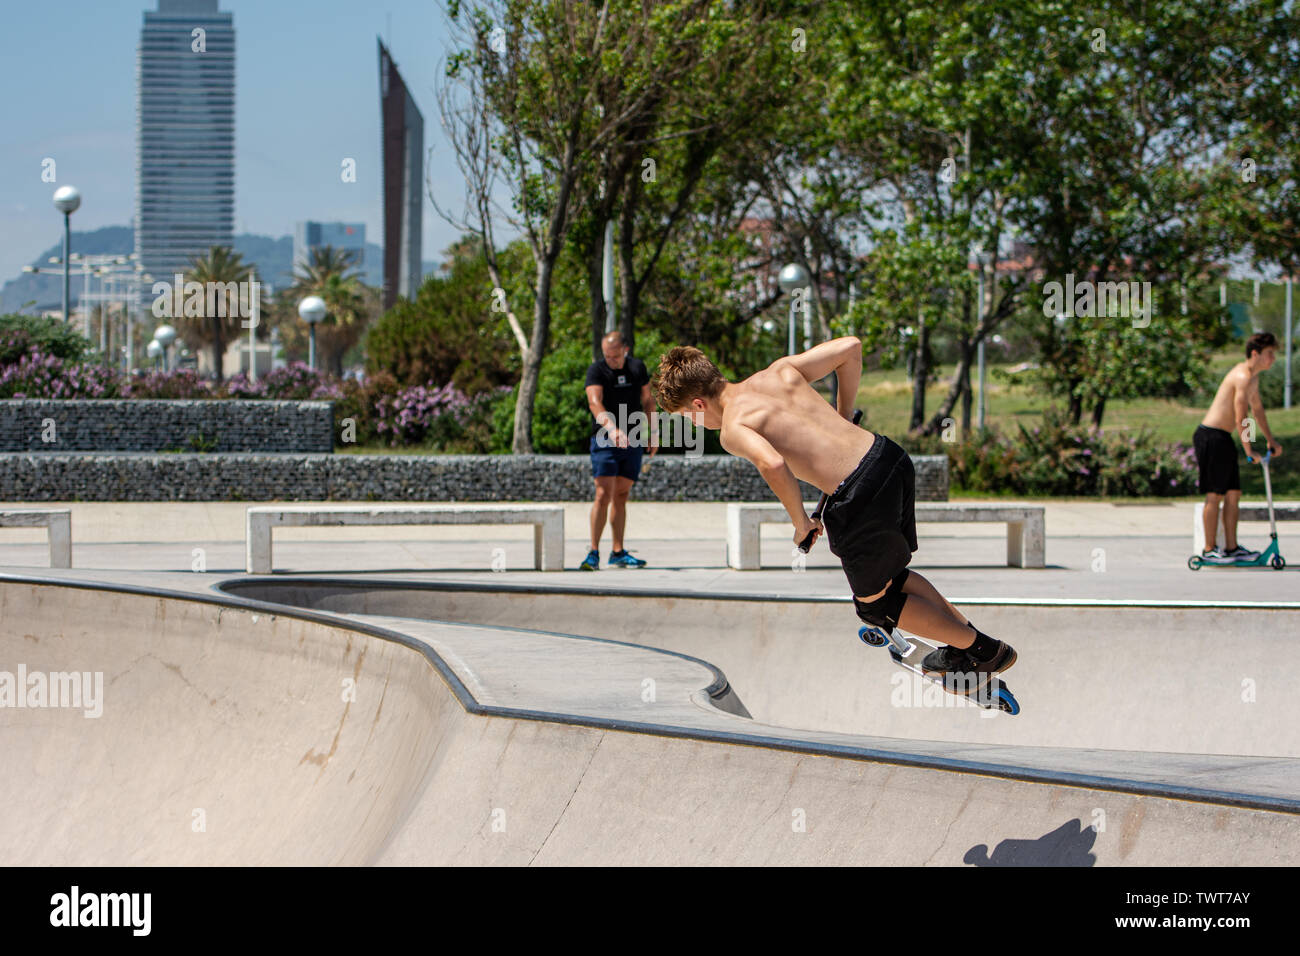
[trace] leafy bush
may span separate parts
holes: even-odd
[[[354,379],[345,379],[341,385],[339,397],[334,400],[334,412],[336,444],[343,443],[345,425],[350,419],[353,425],[350,444],[366,445],[376,440],[378,436],[374,420],[374,398],[377,393],[370,382],[364,384]],[[392,383],[395,391],[396,384],[394,379]]]
[[[69,363],[79,363],[85,360],[91,350],[88,340],[59,319],[18,314],[0,315],[0,366],[16,363],[24,355],[37,351]]]
[[[430,381],[453,383],[463,392],[472,396],[518,379],[518,350],[502,313],[492,311],[493,287],[484,257],[455,257],[448,277],[429,277],[421,286],[413,301],[401,299],[370,328],[365,339],[368,372],[389,371],[404,385],[413,386]],[[523,300],[515,306],[527,315]],[[507,260],[519,257],[517,252],[504,255]]]
[[[1279,408],[1283,407],[1285,387],[1285,351],[1279,347],[1277,360],[1272,369],[1262,374],[1258,377],[1261,399],[1266,409]],[[1300,363],[1293,354],[1293,401],[1296,397],[1297,379],[1297,369]]]
[[[953,485],[964,490],[1022,495],[1159,497],[1194,494],[1197,486],[1197,471],[1192,451],[1184,446],[1162,442],[1146,431],[1135,434],[1108,433],[1096,428],[1071,425],[1056,409],[1047,410],[1042,425],[1030,431],[1020,426],[1018,439],[1010,439],[992,428],[976,433],[969,441],[948,448]]]
[[[585,395],[585,376],[592,359],[588,341],[575,338],[564,342],[543,358],[534,406],[532,435],[534,450],[542,454],[568,454],[587,452],[591,428],[591,419]],[[493,411],[493,449],[508,453],[511,448],[514,423],[514,413],[518,390],[517,385],[500,399]]]

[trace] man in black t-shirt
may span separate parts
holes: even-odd
[[[655,402],[649,386],[649,376],[645,364],[630,354],[620,332],[614,331],[602,338],[602,359],[592,363],[587,372],[585,388],[593,422],[589,445],[596,492],[590,519],[591,549],[579,567],[584,570],[597,570],[599,563],[599,542],[608,518],[614,540],[608,564],[612,567],[644,567],[646,562],[631,555],[623,546],[627,499],[640,471],[643,452],[648,446],[652,455],[658,450],[652,430]]]

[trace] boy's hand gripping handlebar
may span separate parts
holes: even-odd
[[[823,491],[810,519],[815,523],[820,521],[824,509],[828,500],[828,494]],[[808,553],[819,532],[815,527],[798,545],[799,550],[804,553]],[[855,426],[859,424],[863,413],[862,409],[856,409],[853,414],[852,422]]]

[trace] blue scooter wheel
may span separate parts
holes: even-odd
[[[878,628],[864,626],[859,629],[859,636],[862,641],[869,646],[874,647],[882,647],[889,643],[889,639],[887,635]]]
[[[998,695],[998,706],[1000,710],[1012,716],[1018,715],[1020,711],[1020,706],[1010,691],[1004,686],[999,688]]]
[[[1272,567],[1276,570],[1282,570],[1286,564],[1285,559],[1280,555],[1274,555],[1271,561]]]
[[[1197,571],[1202,567],[1203,563],[1202,559],[1198,556],[1194,555],[1188,559],[1187,564],[1190,570]]]

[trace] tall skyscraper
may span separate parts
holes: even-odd
[[[137,124],[137,182],[135,248],[144,271],[160,281],[171,281],[172,274],[185,270],[193,257],[206,254],[211,246],[232,244],[234,221],[235,39],[231,13],[218,10],[218,0],[158,0],[158,10],[145,12],[137,60],[138,111]]]
[[[383,309],[390,309],[399,295],[414,299],[423,278],[421,241],[422,233],[423,165],[423,118],[400,75],[387,49],[381,39],[378,46],[381,96],[384,236]]]
[[[325,246],[352,251],[355,255],[355,269],[364,272],[365,236],[365,223],[302,221],[295,224],[293,255],[293,267],[296,271],[309,260],[311,249]]]

